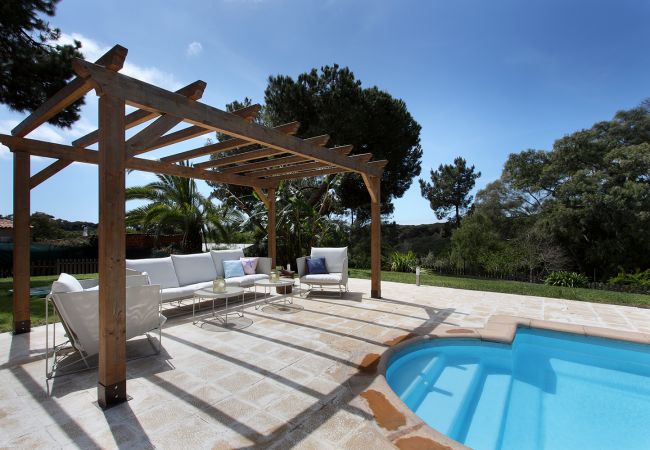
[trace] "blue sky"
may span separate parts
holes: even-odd
[[[617,110],[634,107],[650,95],[650,34],[647,30],[650,8],[649,0],[587,1],[528,0],[366,1],[251,0],[90,2],[86,0],[62,0],[51,23],[63,31],[65,39],[80,39],[87,59],[94,60],[109,47],[119,43],[129,49],[128,62],[122,72],[173,90],[200,78],[208,83],[202,102],[219,107],[246,96],[261,103],[268,75],[283,74],[294,76],[311,68],[334,63],[350,67],[365,86],[375,85],[406,102],[410,112],[422,126],[422,175],[460,155],[482,172],[477,189],[498,177],[508,154],[529,148],[550,149],[554,139],[612,117]],[[32,191],[32,211],[42,211],[71,220],[97,220],[97,169],[77,162]],[[436,222],[415,181],[404,197],[395,201],[394,221],[405,225]],[[88,95],[82,118],[70,131],[44,126],[27,137],[65,143],[96,128],[97,114],[95,95]],[[12,213],[12,154],[0,147],[0,214]],[[7,133],[25,116],[0,105],[0,132]],[[174,149],[151,153],[151,158],[204,144],[205,138],[199,138]],[[133,173],[126,178],[129,186],[151,182],[152,174]],[[33,173],[45,167],[49,160],[32,157]]]

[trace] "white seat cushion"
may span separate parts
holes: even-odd
[[[161,293],[162,301],[167,302],[172,301],[178,299],[191,298],[196,290],[212,287],[212,281],[207,281],[173,288],[162,289]]]
[[[327,274],[309,274],[301,277],[300,282],[307,284],[338,284],[342,283],[342,273],[329,273]]]
[[[339,273],[343,271],[343,267],[344,261],[347,257],[347,247],[335,248],[314,248],[311,249],[311,258],[325,258],[327,268],[330,273]]]
[[[175,272],[173,263],[171,257],[166,257],[164,258],[153,258],[132,260],[127,258],[126,263],[126,267],[130,269],[137,270],[141,272],[147,272],[152,284],[160,285],[162,289],[169,288],[179,287],[179,282]]]
[[[233,250],[211,250],[210,254],[213,259],[213,261],[218,277],[224,277],[223,260],[238,260],[243,257],[244,257],[243,250],[239,249],[235,249]]]
[[[254,282],[258,280],[264,279],[268,279],[270,277],[265,274],[253,274],[251,275],[246,275],[244,276],[227,278],[225,281],[227,286],[231,286],[248,287],[253,286]]]
[[[202,282],[214,280],[217,276],[217,272],[213,260],[210,253],[195,253],[197,254],[179,255],[171,255],[171,257],[179,284],[181,286]]]

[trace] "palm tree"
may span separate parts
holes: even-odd
[[[126,193],[126,200],[149,200],[148,204],[128,211],[126,218],[127,225],[136,226],[141,226],[145,229],[152,230],[159,234],[164,231],[171,230],[183,232],[183,239],[181,245],[183,253],[192,253],[202,251],[202,244],[208,233],[208,216],[213,221],[217,220],[217,216],[214,212],[215,208],[211,202],[198,191],[196,183],[193,179],[169,175],[156,174],[158,180],[144,186],[127,188]],[[182,165],[189,165],[185,161]]]

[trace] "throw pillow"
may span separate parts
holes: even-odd
[[[223,262],[224,274],[224,278],[240,277],[245,275],[244,270],[242,264],[240,260],[224,260]]]
[[[309,274],[327,274],[329,273],[327,269],[325,258],[311,258],[306,261]]]
[[[82,286],[76,278],[66,273],[61,273],[57,281],[54,281],[51,289],[53,293],[80,292],[84,290]]]
[[[247,258],[240,258],[241,263],[243,267],[244,273],[247,275],[252,275],[256,273],[256,270],[258,259],[257,257],[249,257]]]

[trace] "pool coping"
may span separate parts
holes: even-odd
[[[391,346],[380,355],[374,354],[365,355],[359,365],[359,371],[376,377],[361,395],[366,401],[380,430],[391,443],[401,450],[420,449],[445,450],[460,450],[469,448],[441,433],[428,425],[412,411],[408,407],[395,393],[388,384],[385,377],[387,367],[391,357],[402,349],[417,343],[438,339],[476,339],[501,343],[511,344],[518,328],[534,328],[569,333],[586,336],[619,340],[650,345],[650,334],[598,327],[503,315],[492,315],[483,328],[441,326],[429,334],[424,335],[406,334],[385,343]]]

